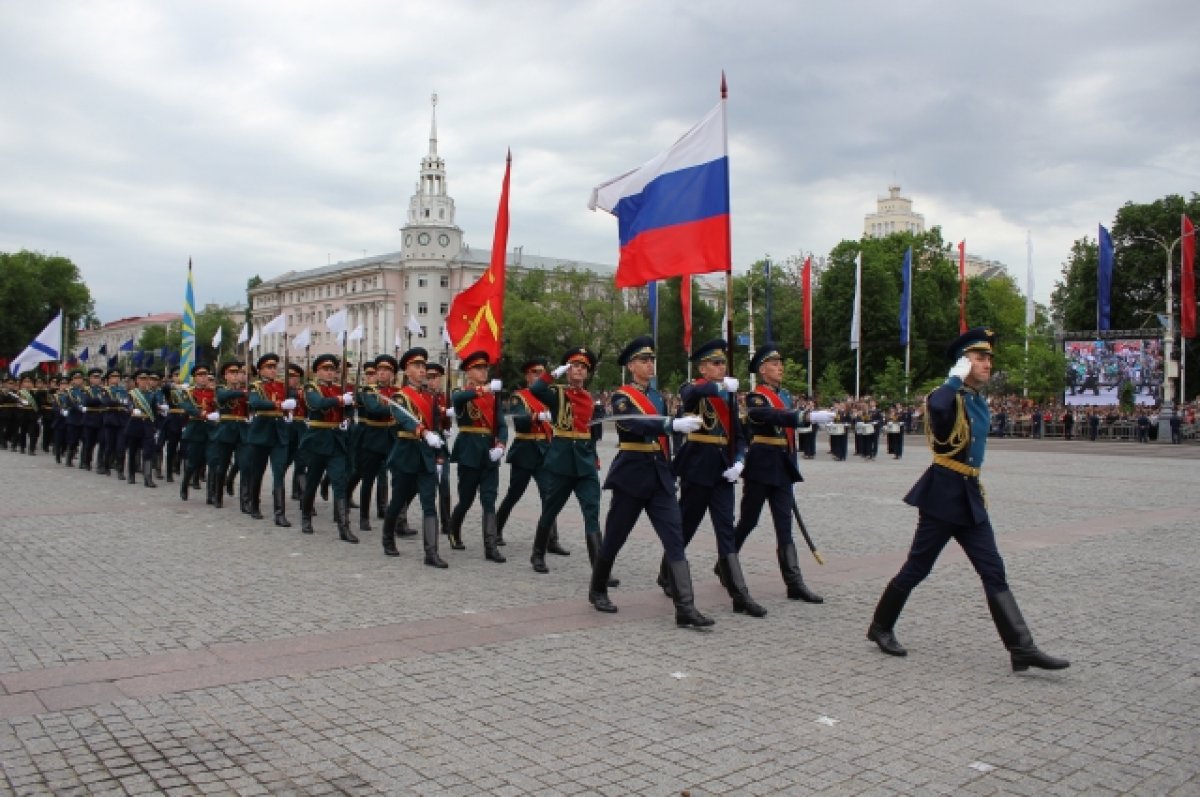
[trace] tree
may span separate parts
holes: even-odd
[[[889,356],[886,360],[884,369],[873,381],[871,387],[872,394],[882,403],[891,403],[905,401],[907,393],[904,366],[900,359]]]
[[[826,366],[815,387],[819,403],[826,405],[843,400],[848,394],[841,381],[841,366],[836,362],[830,362]]]
[[[61,309],[64,313],[68,350],[75,345],[75,327],[81,323],[88,326],[99,323],[94,316],[94,303],[87,285],[83,281],[77,266],[68,258],[23,250],[15,253],[0,252],[0,351],[9,356],[17,354],[32,341]]]

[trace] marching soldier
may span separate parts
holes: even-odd
[[[185,446],[185,460],[180,487],[180,499],[186,501],[189,497],[189,488],[198,488],[199,475],[205,466],[209,436],[208,415],[216,411],[216,396],[211,384],[210,372],[206,365],[197,364],[192,371],[193,385],[179,385],[179,406],[184,409],[186,422],[182,435]],[[207,504],[214,504],[213,483],[211,476],[208,482]]]
[[[316,494],[323,475],[328,474],[334,498],[334,519],[338,529],[339,539],[354,544],[360,542],[350,529],[346,489],[348,478],[348,424],[345,411],[355,404],[355,393],[346,386],[338,383],[339,358],[332,354],[321,354],[313,361],[313,369],[316,380],[307,384],[304,393],[308,427],[301,440],[299,452],[304,458],[307,470],[304,496],[302,500],[302,533],[314,534],[312,523]]]
[[[129,394],[122,383],[123,375],[119,369],[110,369],[105,376],[103,421],[101,442],[102,460],[98,463],[97,474],[108,475],[115,471],[118,479],[124,475],[126,448],[125,433],[129,417]]]
[[[288,462],[292,469],[291,490],[291,499],[300,502],[305,489],[306,479],[306,468],[304,460],[299,451],[299,445],[306,427],[307,411],[304,401],[304,385],[305,369],[296,363],[289,363],[287,378],[288,389],[287,397],[296,401],[296,406],[285,420],[291,419],[288,425],[289,436],[288,441]]]
[[[461,531],[465,516],[478,493],[483,511],[482,533],[486,560],[502,563],[506,560],[497,547],[496,499],[499,483],[499,463],[504,454],[508,434],[499,395],[503,383],[498,379],[489,379],[490,358],[485,351],[476,351],[463,358],[459,369],[466,373],[467,384],[451,395],[458,430],[449,461],[457,464],[458,502],[450,517],[451,534],[461,539]]]
[[[817,603],[824,600],[808,588],[803,579],[792,531],[793,484],[803,480],[798,467],[795,442],[795,429],[801,425],[826,423],[833,419],[833,412],[814,410],[797,410],[790,394],[782,385],[784,360],[776,344],[769,342],[759,348],[750,362],[750,372],[758,374],[760,383],[745,397],[750,438],[744,469],[742,499],[736,530],[736,547],[739,551],[757,524],[764,504],[769,504],[776,537],[778,561],[789,599]]]
[[[159,450],[159,462],[165,472],[165,482],[173,483],[180,466],[179,462],[183,428],[186,423],[186,415],[178,400],[177,382],[179,374],[179,368],[172,368],[168,379],[164,381],[161,391],[165,403],[169,404],[169,409],[160,429]]]
[[[436,505],[437,484],[443,465],[440,455],[445,442],[434,430],[434,398],[425,388],[427,352],[424,348],[414,347],[405,352],[398,362],[405,375],[405,384],[390,403],[383,402],[377,394],[367,395],[365,405],[373,410],[380,402],[389,407],[397,422],[395,442],[388,457],[387,465],[392,481],[392,494],[385,518],[383,536],[385,555],[397,556],[394,539],[398,519],[402,510],[418,494],[422,510],[422,533],[426,565],[439,568],[449,567],[438,554],[438,527]]]
[[[246,453],[244,457],[247,467],[241,479],[247,490],[251,517],[259,520],[263,517],[260,506],[262,481],[269,463],[272,473],[272,493],[274,524],[281,527],[291,527],[287,518],[284,482],[286,474],[290,435],[287,414],[295,410],[297,401],[287,397],[287,385],[277,378],[278,354],[268,353],[260,356],[256,364],[259,379],[253,383],[248,395],[248,407],[253,414],[246,436]]]
[[[16,436],[14,446],[19,445],[20,452],[35,456],[39,437],[38,416],[38,400],[35,393],[33,376],[26,374],[21,377],[16,394],[17,399],[15,412],[16,424]]]
[[[103,424],[103,412],[105,408],[101,383],[103,372],[101,368],[92,368],[87,373],[88,383],[81,388],[83,421],[82,426],[82,443],[80,455],[79,469],[90,471],[92,467],[93,456],[100,436],[100,431]]]
[[[886,427],[886,439],[887,451],[895,459],[900,459],[903,454],[905,420],[903,411],[899,405],[895,405],[890,413]]]
[[[539,357],[528,360],[521,367],[527,385],[513,392],[510,402],[510,412],[513,416],[515,436],[510,445],[505,460],[510,465],[509,486],[497,512],[497,545],[503,545],[503,529],[513,508],[524,494],[531,480],[536,482],[540,499],[545,503],[546,479],[543,464],[553,436],[552,416],[547,406],[532,393],[530,388],[546,370],[547,360]],[[547,552],[565,556],[571,554],[559,544],[556,522],[551,528],[546,547]]]
[[[42,428],[42,453],[49,453],[53,445],[59,419],[56,398],[60,383],[60,379],[56,376],[51,376],[46,382],[45,390],[38,390],[40,420]]]
[[[394,428],[396,424],[390,409],[384,402],[375,401],[368,407],[367,396],[375,394],[391,400],[397,391],[394,381],[398,366],[397,359],[385,354],[378,356],[374,362],[375,378],[359,392],[360,411],[358,423],[359,432],[356,455],[357,468],[360,481],[359,510],[359,531],[372,531],[369,520],[372,503],[372,490],[386,492],[387,473],[384,466],[394,440]],[[385,551],[390,544],[394,549],[394,539],[384,539]]]
[[[934,461],[906,496],[905,502],[919,509],[919,519],[907,561],[887,586],[875,610],[866,636],[889,655],[904,656],[908,653],[895,637],[894,625],[912,589],[929,574],[943,548],[953,538],[959,543],[982,581],[988,606],[1002,641],[1009,652],[1013,671],[1022,671],[1032,667],[1054,670],[1069,667],[1069,661],[1045,654],[1037,648],[1007,582],[1004,564],[996,545],[980,477],[990,425],[988,402],[979,392],[990,380],[995,335],[991,330],[979,327],[967,331],[953,342],[946,352],[955,362],[945,383],[927,396],[927,435]]]
[[[607,597],[607,584],[615,559],[642,512],[647,514],[665,550],[675,606],[677,625],[698,628],[711,626],[715,622],[695,609],[690,571],[685,553],[679,506],[675,498],[675,478],[670,468],[668,434],[672,430],[687,434],[699,431],[702,422],[695,416],[668,419],[662,395],[649,384],[655,372],[655,353],[652,337],[642,336],[631,342],[619,355],[617,364],[628,368],[633,381],[613,392],[610,401],[612,414],[624,420],[617,421],[618,449],[603,486],[613,491],[601,548],[597,556],[589,590],[589,600],[599,612],[616,612],[617,608]],[[639,420],[638,415],[653,416]]]
[[[804,459],[814,459],[816,451],[816,442],[819,426],[811,423],[806,423],[796,428],[797,449]],[[817,409],[813,401],[805,401],[802,405],[797,401],[797,408],[807,410]]]
[[[596,441],[600,427],[591,425],[597,407],[585,386],[595,367],[598,357],[584,346],[568,350],[552,373],[543,372],[531,383],[529,394],[549,412],[549,422],[552,432],[542,467],[544,488],[541,511],[536,527],[531,563],[536,572],[549,573],[545,562],[559,514],[572,494],[576,496],[583,518],[585,540],[590,562],[594,569],[602,543],[602,536],[599,518],[601,488],[598,474],[600,463],[596,450]],[[618,580],[606,576],[606,587],[619,586]],[[566,376],[566,384],[557,384],[553,381]]]
[[[66,395],[67,423],[66,445],[67,455],[66,468],[74,467],[74,459],[83,435],[84,421],[84,407],[85,395],[82,371],[74,371],[71,375],[71,383]]]
[[[728,375],[727,341],[716,339],[699,346],[690,358],[697,366],[700,377],[682,386],[679,393],[684,417],[695,417],[702,423],[699,429],[688,434],[673,463],[673,470],[680,483],[679,503],[684,546],[690,543],[705,515],[709,515],[716,535],[719,575],[732,600],[734,612],[763,618],[768,611],[755,601],[750,594],[741,569],[734,530],[734,486],[744,469],[745,441],[741,433],[736,398],[739,382]],[[658,583],[670,595],[670,583],[667,559],[663,558]]]
[[[426,387],[433,396],[433,416],[435,424],[434,429],[444,439],[448,439],[448,434],[453,428],[454,411],[448,400],[448,385],[444,384],[445,368],[441,363],[434,361],[426,363]],[[460,535],[453,534],[450,522],[451,512],[450,477],[450,467],[442,467],[437,486],[437,510],[441,533],[449,538],[452,549],[459,550],[466,549]],[[405,508],[398,531],[399,536],[406,536],[416,533],[408,530],[406,521],[407,507]],[[504,545],[503,537],[498,530],[497,545]],[[447,455],[444,449],[441,453],[443,463]]]
[[[830,422],[829,436],[830,440],[830,452],[836,461],[843,461],[847,458],[848,444],[848,436],[847,427],[852,427],[852,417],[844,402],[835,405],[833,411],[834,415]]]
[[[143,485],[148,488],[157,488],[152,475],[156,438],[155,420],[159,413],[159,407],[162,403],[161,396],[150,387],[150,374],[144,370],[140,370],[135,373],[136,388],[128,392],[129,410],[129,417],[125,431],[128,466],[128,483],[134,485],[139,468],[143,478]]]
[[[215,388],[214,409],[205,416],[211,422],[207,452],[207,485],[212,505],[222,509],[227,476],[231,468],[233,459],[241,442],[241,432],[248,419],[247,394],[245,387],[246,375],[242,361],[230,360],[219,367],[220,384]]]

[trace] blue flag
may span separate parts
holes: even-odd
[[[1099,256],[1097,298],[1097,330],[1107,330],[1111,328],[1111,294],[1114,254],[1112,241],[1109,232],[1103,225],[1099,225]]]
[[[910,337],[911,297],[912,265],[912,249],[910,245],[905,251],[902,275],[903,279],[903,285],[900,306],[899,322],[900,330],[900,343],[906,347],[909,343]]]
[[[108,352],[107,351],[107,344],[103,343],[98,350],[98,355],[103,356],[107,356]]]
[[[181,367],[180,382],[188,382],[195,364],[195,335],[196,319],[191,259],[189,257],[187,286],[186,284],[184,311],[181,326]]]
[[[107,364],[107,369],[111,370],[116,368],[118,363],[118,357],[115,355],[108,357]]]
[[[86,362],[90,359],[89,354],[89,348],[85,347],[79,355],[79,359]]]
[[[140,350],[135,352],[134,352],[131,358],[131,363],[133,367],[138,368],[142,367],[143,361],[143,354]]]
[[[132,337],[130,339],[120,345],[119,350],[123,352],[132,352],[134,345],[134,341]]]

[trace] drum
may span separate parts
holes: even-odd
[[[814,427],[811,425],[805,425],[796,428],[797,434],[808,434],[813,432]]]
[[[826,426],[828,434],[833,435],[844,435],[846,432],[846,425],[842,423],[831,423]]]
[[[901,424],[892,422],[886,424],[885,428],[887,434],[897,434],[901,433]]]
[[[873,424],[858,422],[855,427],[855,431],[857,435],[873,435],[875,431]]]

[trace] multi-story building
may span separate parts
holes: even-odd
[[[448,191],[445,163],[437,150],[436,99],[434,94],[429,150],[420,165],[420,175],[400,237],[400,250],[281,275],[268,280],[249,291],[252,324],[258,330],[283,313],[289,344],[307,328],[311,336],[311,354],[336,350],[335,335],[326,328],[325,320],[343,309],[347,310],[347,330],[363,327],[362,349],[370,355],[418,344],[444,360],[452,359],[441,330],[453,295],[474,283],[490,265],[491,251],[470,248],[455,221],[455,203]],[[520,247],[506,254],[506,268],[511,272],[533,269],[573,268],[594,273],[598,281],[611,281],[614,266],[561,258],[524,255]],[[281,352],[284,345],[283,334],[260,335],[259,349]]]
[[[925,232],[925,220],[923,215],[912,211],[913,201],[909,198],[900,195],[901,186],[892,184],[888,189],[889,196],[877,198],[877,212],[866,214],[864,222],[864,237],[881,238],[895,233],[908,232],[917,234]]]
[[[104,368],[105,362],[100,355],[102,347],[107,356],[117,356],[122,346],[136,347],[138,341],[147,327],[179,325],[182,317],[180,313],[158,313],[148,315],[123,318],[108,323],[96,328],[78,330],[76,340],[75,353],[80,353],[87,349],[89,356],[88,364]]]

